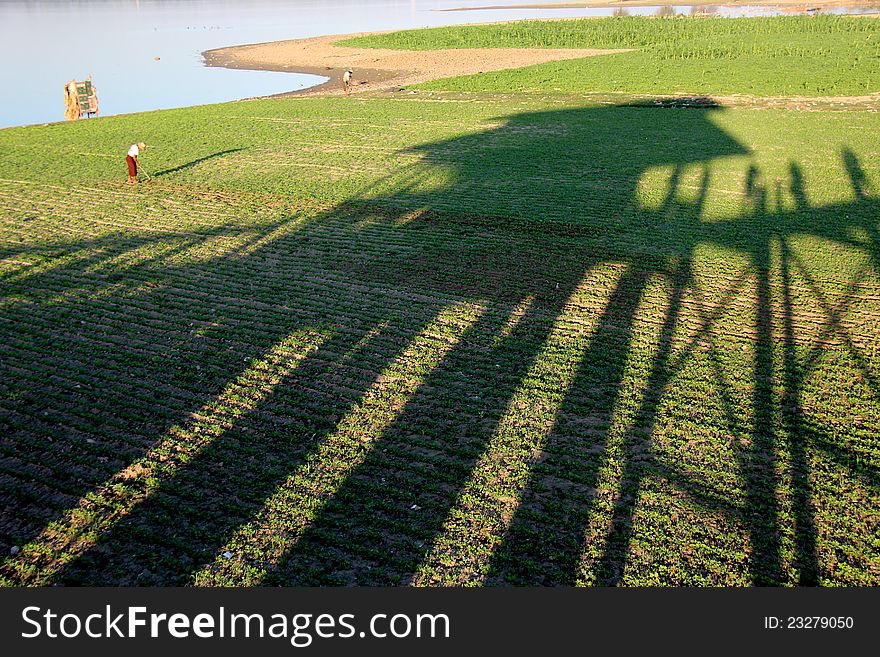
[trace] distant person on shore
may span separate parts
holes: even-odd
[[[138,157],[141,151],[145,150],[147,147],[144,142],[140,142],[131,145],[128,151],[126,159],[128,168],[128,182],[133,183],[137,181],[138,165]]]
[[[345,71],[342,77],[343,84],[345,95],[349,95],[351,87],[353,71],[349,69]]]

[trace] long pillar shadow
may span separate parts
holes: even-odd
[[[284,585],[320,584],[343,585],[390,585],[403,583],[415,570],[439,532],[451,506],[470,477],[477,459],[506,411],[511,397],[551,332],[555,319],[579,280],[582,263],[562,273],[550,291],[529,288],[523,281],[516,281],[526,294],[503,304],[495,303],[462,337],[461,341],[432,373],[390,426],[383,432],[375,447],[313,520],[309,527],[267,577],[265,584]],[[494,338],[503,333],[510,320],[509,311],[529,296],[534,299],[503,342],[496,346]],[[455,263],[443,258],[430,265],[452,272],[469,261]],[[504,274],[481,261],[490,278]]]
[[[339,209],[331,219],[317,217],[312,226],[286,231],[287,218],[245,232],[247,240],[236,239],[243,229],[227,225],[180,240],[170,231],[146,238],[119,235],[54,244],[52,249],[87,255],[20,281],[22,289],[74,293],[75,311],[68,302],[13,306],[3,314],[8,323],[30,325],[76,347],[64,355],[65,364],[74,363],[80,385],[60,377],[45,381],[33,393],[20,387],[5,403],[0,423],[11,427],[2,446],[4,498],[14,494],[20,504],[4,505],[3,524],[10,544],[25,545],[17,563],[32,558],[39,581],[78,584],[184,584],[193,570],[212,558],[229,533],[257,510],[267,495],[351,406],[372,382],[372,371],[383,368],[443,306],[428,299],[409,304],[403,314],[363,289],[352,290],[345,282],[314,281],[314,267],[300,267],[323,249],[323,232],[361,220],[356,210]],[[32,464],[53,469],[51,499],[58,507],[42,520],[54,523],[42,531],[40,518],[22,518],[20,503],[30,490],[44,508],[47,497]],[[218,237],[232,238],[237,247],[217,257],[180,266],[173,259]],[[25,338],[15,337],[21,344],[20,357],[3,361],[2,369],[33,368],[63,357],[51,351],[34,358]],[[87,371],[79,343],[87,350],[94,344],[116,347]],[[176,246],[125,265],[125,256],[162,243],[167,238]],[[84,393],[108,390],[95,398],[87,419],[77,416]],[[257,276],[268,259],[291,280]],[[42,426],[30,420],[49,404],[53,417]],[[85,320],[105,317],[120,318],[109,327]],[[195,340],[193,325],[207,318],[211,320]],[[2,566],[8,577],[19,577],[11,562]],[[71,450],[80,439],[84,454]],[[152,330],[146,332],[138,322],[145,319]],[[84,508],[93,519],[82,521]]]
[[[619,388],[622,383],[638,305],[652,274],[649,270],[632,268],[625,273],[615,288],[597,324],[596,333],[580,364],[580,372],[558,413],[562,419],[558,419],[543,449],[545,456],[533,470],[526,489],[522,494],[515,514],[500,546],[493,556],[487,581],[523,585],[574,584],[577,560],[583,550],[581,529],[586,523],[594,502],[592,493],[596,488],[607,443],[607,435],[590,434],[589,445],[579,444],[577,427],[564,418],[591,418],[600,426],[610,424]],[[556,456],[572,452],[590,452],[589,462]],[[570,482],[567,486],[553,485],[560,481]]]
[[[6,503],[2,514],[4,533],[19,546],[37,535],[43,526],[117,470],[140,457],[149,447],[153,436],[165,434],[171,426],[208,401],[240,366],[241,359],[260,350],[260,341],[228,347],[211,339],[192,340],[193,318],[209,315],[220,324],[229,319],[211,298],[183,298],[175,287],[187,279],[187,273],[160,265],[156,258],[172,258],[211,239],[236,236],[237,229],[223,225],[196,236],[177,237],[172,233],[137,237],[117,232],[98,238],[56,240],[45,246],[47,255],[68,254],[59,265],[8,277],[4,292],[12,299],[22,295],[28,303],[10,303],[3,309],[5,356],[0,363],[3,385],[9,392],[3,398],[0,425],[4,427],[0,473]],[[117,265],[118,260],[146,248],[160,250],[161,256],[139,257],[136,265]],[[22,501],[34,496],[34,515],[20,513]],[[192,377],[193,363],[199,363],[201,380],[194,387]],[[35,249],[24,243],[21,251],[31,253]],[[148,329],[136,325],[146,320]]]
[[[174,477],[111,528],[92,549],[65,567],[58,581],[89,585],[123,584],[154,585],[183,585],[189,583],[192,573],[214,559],[235,528],[248,521],[260,509],[268,495],[298,466],[335,427],[334,419],[349,413],[373,381],[363,370],[386,364],[404,349],[407,341],[418,335],[418,330],[392,337],[390,350],[388,337],[380,332],[372,337],[368,326],[330,339],[288,375],[281,375],[270,392],[246,413],[237,417],[233,426],[177,471]],[[369,350],[385,347],[386,356],[378,363]],[[327,383],[342,375],[347,385],[335,389]]]
[[[619,403],[627,363],[635,338],[633,333],[638,307],[653,275],[669,279],[672,290],[641,406],[632,425],[637,428],[651,427],[648,436],[628,432],[623,450],[623,467],[603,559],[596,567],[596,582],[602,586],[619,583],[632,534],[632,518],[642,477],[652,462],[650,441],[656,409],[671,373],[668,363],[682,300],[690,280],[690,261],[687,255],[668,265],[664,259],[640,258],[617,287],[604,312],[591,345],[582,360],[576,382],[558,413],[560,417],[544,448],[545,458],[533,471],[500,548],[494,554],[487,581],[531,585],[576,584],[582,552],[584,531],[592,513],[601,467],[607,460],[608,440],[614,411]],[[660,218],[676,215],[683,221],[699,221],[709,184],[708,169],[704,168],[696,201],[690,206],[682,206],[676,201],[683,167],[674,168],[664,200],[657,212]],[[579,432],[575,426],[567,426],[563,418],[593,416],[608,428],[602,437],[591,433],[589,451],[584,444],[579,451],[591,453],[591,462],[576,462],[556,456],[578,448]],[[553,486],[556,481],[571,481],[572,487]],[[682,249],[689,254],[693,245]],[[597,390],[604,391],[597,401]]]
[[[594,415],[610,415],[622,375],[637,306],[651,274],[666,271],[666,259],[643,254],[624,256],[611,239],[607,249],[594,246],[621,219],[602,215],[632,209],[635,187],[645,167],[675,164],[667,205],[672,203],[683,166],[713,157],[744,151],[699,114],[692,115],[694,140],[687,148],[633,146],[632,132],[646,129],[638,109],[628,108],[626,116],[603,108],[517,117],[497,132],[422,147],[427,159],[454,165],[467,200],[500,184],[506,190],[499,207],[526,215],[520,206],[535,198],[531,176],[563,181],[578,171],[588,188],[582,197],[572,189],[562,209],[570,212],[566,220],[548,223],[542,236],[540,222],[524,224],[498,217],[492,229],[512,231],[512,244],[497,246],[530,261],[531,268],[494,267],[495,259],[448,251],[417,253],[418,269],[394,280],[421,289],[438,284],[436,271],[444,271],[445,285],[461,285],[472,260],[484,279],[497,284],[486,293],[511,288],[520,294],[488,296],[490,304],[520,305],[529,294],[541,295],[531,282],[556,281],[561,298],[550,304],[534,304],[513,331],[529,331],[527,347],[520,346],[513,360],[464,340],[429,380],[339,492],[323,509],[265,582],[273,584],[386,584],[409,581],[437,538],[520,383],[535,362],[567,300],[591,265],[606,260],[628,263],[629,269],[612,293],[582,366],[590,371],[580,385],[594,389],[598,380],[606,395],[586,412]],[[508,565],[521,557],[554,563],[554,574],[540,583],[570,582],[574,555],[580,553],[576,531],[556,535],[543,531],[523,539],[533,551],[523,550],[523,543],[503,545],[498,561]],[[456,185],[437,198],[413,194],[405,200],[416,206],[446,206],[456,197]],[[583,254],[580,261],[557,256],[559,245],[548,238],[567,226],[568,234],[582,237],[562,241],[567,248]],[[474,327],[472,340],[500,333],[502,321],[489,317]],[[590,488],[595,481],[596,463],[575,476],[579,487]],[[557,125],[558,132],[543,127],[532,138],[523,125],[542,119]],[[586,131],[573,137],[570,129],[601,124],[605,141]],[[688,277],[686,264],[673,275],[679,299]],[[597,194],[594,170],[615,182]],[[455,391],[456,405],[437,404],[441,390]],[[559,160],[535,162],[536,152],[565,153]],[[527,225],[532,243],[523,246],[515,231]],[[655,146],[659,140],[641,135],[637,143]],[[565,513],[576,517],[588,511],[588,505]],[[564,509],[570,500],[554,500],[553,509]],[[661,131],[676,122],[670,116],[660,123]],[[407,228],[425,231],[425,223],[413,222]],[[689,256],[694,244],[677,245]],[[531,581],[526,577],[509,572],[514,581]],[[434,451],[430,460],[418,452],[427,448]],[[511,533],[525,537],[530,531],[515,528]],[[677,230],[696,240],[696,230]],[[428,474],[443,476],[438,486]],[[534,256],[543,250],[548,254],[544,261]],[[585,412],[582,401],[574,412]],[[702,196],[709,181],[704,175]],[[462,371],[469,371],[462,386]],[[549,194],[565,194],[557,188]]]

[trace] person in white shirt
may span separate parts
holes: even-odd
[[[138,169],[138,154],[147,148],[146,144],[142,142],[139,142],[130,146],[126,159],[128,167],[128,174],[129,172],[128,182],[132,183],[137,181],[136,180]]]

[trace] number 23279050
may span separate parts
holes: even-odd
[[[764,629],[852,629],[854,625],[854,621],[852,617],[844,616],[833,617],[821,616],[790,616],[786,617],[764,616]]]

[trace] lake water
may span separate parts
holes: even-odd
[[[287,73],[251,71],[204,67],[201,52],[224,46],[341,33],[545,17],[568,17],[610,15],[614,9],[517,9],[450,12],[441,9],[482,6],[495,3],[484,0],[193,0],[0,0],[0,53],[3,99],[0,103],[0,127],[63,120],[63,88],[66,82],[92,75],[98,93],[101,115],[194,105],[280,93],[319,84],[325,77]],[[657,13],[658,7],[628,7],[632,15]],[[739,8],[732,13],[774,13],[758,8]],[[691,13],[690,7],[676,7],[676,12]]]

